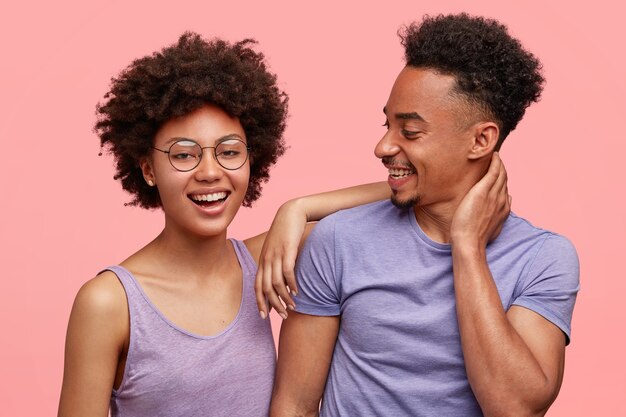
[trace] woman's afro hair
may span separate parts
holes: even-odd
[[[456,15],[439,15],[434,17],[426,16],[421,23],[414,23],[402,29],[399,34],[405,50],[405,58],[408,66],[429,68],[455,76],[457,80],[456,92],[462,94],[472,103],[494,118],[501,130],[497,148],[523,117],[525,110],[531,103],[539,100],[543,87],[544,79],[541,73],[541,65],[537,58],[523,48],[519,41],[509,35],[505,26],[494,20],[481,17],[474,17],[463,13]]]
[[[98,119],[94,130],[100,136],[101,146],[113,153],[116,164],[115,180],[120,179],[124,189],[133,195],[134,199],[129,204],[149,208],[161,207],[161,203],[157,188],[146,185],[140,166],[141,159],[147,157],[152,150],[154,136],[162,125],[170,119],[182,116],[208,104],[216,105],[231,116],[238,118],[246,134],[250,149],[250,181],[243,203],[246,207],[260,197],[262,183],[269,179],[269,169],[285,151],[283,135],[287,113],[288,96],[277,87],[276,76],[267,70],[263,54],[250,49],[256,41],[248,39],[232,44],[219,39],[204,40],[199,34],[185,32],[176,44],[134,61],[113,80],[111,88],[97,108]]]

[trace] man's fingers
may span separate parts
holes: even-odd
[[[496,152],[493,155],[488,169],[484,176],[474,185],[473,190],[477,192],[485,193],[485,195],[492,193],[494,189],[494,186],[498,181],[500,177],[502,164],[500,159]]]
[[[489,168],[487,173],[485,177],[493,182],[495,182],[500,174],[501,170],[502,164],[501,160],[497,152],[493,152]]]
[[[508,195],[507,182],[508,179],[506,170],[501,160],[496,154],[493,161],[500,161],[496,164],[492,163],[490,167],[489,174],[493,174],[492,167],[497,166],[498,170],[496,174],[497,176],[491,186],[489,190],[489,196],[500,206],[506,203],[506,199]]]
[[[499,190],[502,190],[502,188],[506,187],[508,183],[508,174],[507,172],[504,164],[498,155],[497,157],[500,162],[499,164],[498,179],[496,183],[497,186]]]

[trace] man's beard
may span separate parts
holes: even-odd
[[[406,200],[399,200],[397,197],[395,192],[393,192],[391,196],[391,201],[394,205],[395,206],[401,209],[406,209],[411,208],[418,204],[420,199],[418,195],[413,196]]]

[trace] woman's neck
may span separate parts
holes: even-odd
[[[189,279],[204,280],[213,276],[220,276],[226,271],[232,268],[237,261],[231,244],[226,238],[226,230],[218,235],[210,236],[198,236],[187,231],[175,230],[166,226],[158,236],[135,255],[128,259],[129,266],[146,275],[188,277]]]

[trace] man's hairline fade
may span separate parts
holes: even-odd
[[[421,22],[414,22],[399,29],[398,34],[405,49],[405,60],[408,67],[429,69],[455,78],[455,86],[450,92],[452,97],[459,98],[467,103],[475,122],[480,120],[492,121],[498,125],[500,132],[496,150],[500,148],[501,144],[522,118],[526,109],[531,103],[539,100],[545,80],[541,73],[542,65],[535,56],[524,49],[519,41],[511,36],[504,25],[493,19],[471,16],[466,13],[431,16],[425,15]],[[494,49],[504,63],[504,67],[496,68],[487,76],[481,73],[480,68],[488,70],[495,56],[489,56],[484,61],[482,52],[490,53]],[[463,42],[477,50],[477,53],[462,54],[466,61],[460,61],[457,51],[464,49],[460,46]],[[507,97],[507,89],[512,85],[514,92],[512,99]],[[485,47],[495,40],[501,41],[493,48]],[[460,31],[467,28],[468,34]],[[501,105],[495,107],[491,101]]]

